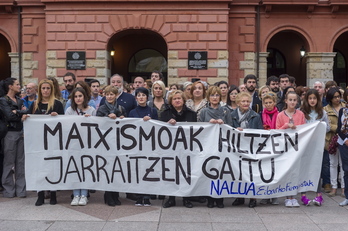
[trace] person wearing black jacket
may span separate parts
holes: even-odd
[[[169,124],[174,125],[178,122],[197,122],[197,116],[196,112],[195,112],[190,109],[186,107],[185,102],[184,94],[181,90],[177,90],[172,92],[169,96],[168,100],[169,102],[169,106],[162,112],[160,120],[164,122],[168,122]],[[163,208],[168,208],[176,205],[175,196],[170,196],[168,200],[163,204]],[[183,200],[183,205],[188,208],[192,208],[193,206],[188,197],[184,197]]]
[[[16,95],[20,92],[21,87],[18,80],[14,78],[8,78],[0,82],[0,88],[5,95],[1,95],[0,102],[0,107],[8,124],[8,131],[3,141],[3,147],[4,155],[3,166],[2,185],[4,189],[3,194],[4,197],[11,198],[16,196],[21,197],[26,197],[26,187],[24,167],[25,164],[24,159],[24,147],[22,115],[25,113],[26,109],[23,104],[23,100]]]

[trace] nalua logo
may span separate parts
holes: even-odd
[[[80,56],[79,55],[77,52],[74,52],[72,56],[73,59],[79,59]]]
[[[199,53],[195,53],[194,58],[198,60],[199,59],[201,59],[201,54]]]

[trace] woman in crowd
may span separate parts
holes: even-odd
[[[307,91],[308,91],[308,88],[304,86],[299,86],[297,87],[296,87],[295,91],[300,98],[300,100],[301,104],[302,104],[304,97],[305,96]]]
[[[250,94],[246,92],[242,92],[237,95],[236,102],[238,106],[238,108],[231,113],[232,119],[232,127],[236,128],[241,131],[244,129],[248,128],[255,129],[263,129],[262,121],[261,120],[260,115],[251,109],[250,106],[252,99]],[[238,198],[231,204],[234,206],[244,204],[245,200],[244,198]],[[249,207],[252,208],[256,207],[256,199],[251,198],[249,202]]]
[[[205,87],[202,82],[198,81],[197,81],[192,84],[191,91],[192,99],[188,99],[186,102],[186,106],[197,113],[197,118],[199,118],[201,110],[206,107],[207,107],[207,102],[208,102],[206,98],[206,91]]]
[[[212,86],[207,90],[207,95],[208,107],[202,109],[200,113],[198,121],[203,122],[209,122],[215,124],[226,124],[231,125],[232,123],[232,119],[231,115],[230,110],[225,107],[221,107],[220,105],[221,95],[221,91],[219,87],[217,86]],[[208,201],[207,206],[209,208],[213,208],[215,203],[218,208],[223,208],[224,206],[223,202],[223,198],[217,198],[207,197]]]
[[[226,81],[221,81],[217,83],[217,86],[220,88],[221,92],[221,100],[220,102],[221,106],[225,106],[227,102],[228,97],[228,93],[229,89],[228,84]]]
[[[180,90],[176,90],[169,95],[169,106],[162,114],[161,121],[167,122],[172,125],[176,125],[176,122],[197,122],[197,116],[195,112],[190,109],[186,107],[184,93]],[[168,200],[163,204],[163,208],[168,208],[176,205],[175,197],[174,196],[170,196]],[[191,203],[190,198],[184,197],[183,200],[183,205],[188,208],[192,208],[193,204]]]
[[[236,101],[237,94],[241,92],[240,91],[238,87],[234,85],[231,85],[230,90],[229,88],[227,102],[225,106],[232,112],[233,111],[238,108]]]
[[[194,83],[190,82],[186,81],[188,82],[184,82],[183,87],[184,96],[186,100],[186,101],[192,98],[191,92],[192,84]]]
[[[95,110],[96,108],[95,102],[92,98],[91,100],[91,91],[89,86],[86,82],[82,81],[79,81],[75,83],[74,88],[83,88],[85,91],[87,95],[88,105],[94,108]],[[69,99],[66,104],[65,106],[65,110],[66,112],[67,108],[71,106],[71,99]]]
[[[306,119],[306,123],[311,123],[317,121],[322,121],[326,123],[327,124],[326,131],[327,133],[330,129],[328,118],[325,110],[323,110],[321,99],[317,90],[313,89],[309,89],[306,94],[303,101],[301,108],[301,110],[304,114]],[[323,200],[321,190],[320,182],[318,182],[317,195],[318,196],[313,199],[313,203],[318,206],[322,206]],[[310,205],[312,201],[306,196],[306,192],[302,193],[301,201],[302,201],[304,205],[308,206]],[[322,152],[318,153],[315,154],[321,156]]]
[[[118,87],[114,86],[107,86],[105,89],[105,97],[106,99],[104,104],[99,107],[96,115],[102,117],[109,117],[110,119],[114,119],[118,118],[122,119],[126,115],[126,111],[124,107],[120,105],[117,104],[117,100],[116,100],[119,93],[118,91]],[[110,206],[121,205],[121,203],[119,199],[119,192],[116,192],[106,191],[104,195],[104,202]]]
[[[161,114],[167,107],[167,102],[165,99],[166,91],[164,83],[162,81],[158,80],[159,81],[155,81],[152,86],[152,94],[153,98],[148,102],[148,105],[152,108],[156,109],[158,116],[159,120],[161,118]]]
[[[348,186],[348,104],[347,106],[348,99],[348,89],[345,89],[343,96],[343,100],[344,100],[346,104],[345,107],[341,108],[339,112],[338,121],[338,125],[337,129],[338,137],[339,151],[341,155],[344,174],[344,184]],[[345,200],[343,201],[338,205],[343,206],[344,206],[348,205],[348,187],[345,187],[344,192],[345,196]]]
[[[71,96],[71,106],[66,109],[65,115],[78,115],[87,117],[90,116],[96,116],[96,111],[94,107],[88,106],[88,97],[86,92],[83,88],[79,87],[77,87],[72,91]],[[78,205],[83,206],[87,205],[88,201],[87,197],[88,195],[88,190],[86,189],[77,189],[73,190],[73,199],[71,203],[72,206],[76,206]]]
[[[261,100],[262,100],[263,96],[267,94],[267,93],[271,91],[269,86],[265,85],[263,86],[261,86],[258,91],[258,95]]]
[[[276,104],[277,98],[274,92],[268,92],[262,96],[263,110],[261,114],[262,124],[263,122],[263,128],[266,130],[276,129],[276,122],[277,116],[279,113]],[[270,199],[262,199],[259,204],[269,204],[278,205],[279,203],[278,198],[274,198]]]
[[[63,103],[64,102],[64,98],[63,100],[61,92],[60,90],[58,80],[57,82],[56,78],[52,77],[48,77],[47,79],[52,81],[54,88],[54,95],[56,99]]]
[[[297,126],[305,123],[305,117],[302,111],[296,109],[297,105],[298,105],[299,97],[294,91],[289,91],[285,96],[285,106],[284,110],[279,113],[277,117],[276,125],[276,129],[296,129]],[[298,207],[300,206],[297,200],[292,196],[287,196],[285,202],[285,206],[288,207]]]
[[[38,95],[37,99],[31,106],[28,111],[28,115],[29,114],[48,115],[55,116],[59,114],[62,115],[64,114],[63,103],[55,98],[55,89],[54,85],[52,81],[47,79],[45,79],[40,81],[38,88]],[[41,206],[44,202],[45,197],[44,195],[44,191],[38,191],[38,198],[35,204],[37,206]],[[50,191],[50,204],[54,206],[57,202],[56,195],[56,191]],[[30,116],[27,115],[23,115],[23,120]]]
[[[147,120],[153,119],[157,120],[158,119],[158,115],[156,109],[152,108],[147,105],[148,98],[149,96],[149,92],[146,88],[142,87],[141,87],[135,90],[135,97],[138,105],[135,109],[131,110],[128,117],[135,118],[143,118],[144,121],[149,121]],[[150,195],[138,194],[135,206],[151,206],[150,199]]]
[[[23,106],[23,100],[16,96],[20,93],[21,89],[18,79],[13,78],[8,78],[1,81],[0,86],[2,94],[0,100],[0,107],[8,124],[8,131],[6,135],[3,139],[3,154],[4,152],[2,181],[3,191],[3,196],[9,198],[16,197],[26,197],[26,187],[24,167],[25,164],[24,159],[24,150],[23,129],[22,116],[27,109]],[[12,171],[14,167],[16,171]]]
[[[286,101],[286,96],[288,92],[295,92],[295,88],[291,86],[290,86],[286,88],[285,88],[283,92],[283,94],[279,101],[278,100],[277,107],[279,112],[283,111],[286,106],[285,99]],[[299,108],[301,104],[301,101],[300,103],[298,99],[297,103],[296,108]]]
[[[340,166],[341,184],[341,190],[342,188],[341,194],[344,198],[344,190],[345,186],[343,177],[344,177],[343,173],[341,155],[337,147],[329,153],[329,146],[331,142],[337,142],[334,140],[332,140],[337,133],[338,118],[338,114],[341,108],[342,108],[346,105],[341,101],[342,96],[341,91],[337,88],[330,88],[326,95],[326,99],[329,104],[323,108],[327,113],[330,124],[330,131],[326,134],[325,145],[324,156],[329,156],[330,170],[330,181],[332,187],[331,191],[328,195],[331,197],[336,195],[338,186],[337,175],[338,177],[338,165]]]

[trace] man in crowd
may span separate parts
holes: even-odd
[[[163,78],[163,74],[161,72],[157,71],[153,71],[151,74],[151,79],[152,83],[153,83],[158,80],[164,81],[162,80]]]
[[[244,79],[244,83],[247,91],[252,97],[251,107],[254,111],[258,113],[261,111],[262,111],[262,101],[259,99],[258,92],[256,89],[257,85],[257,79],[255,75],[249,74]]]
[[[28,83],[26,89],[26,95],[23,99],[24,103],[24,106],[28,109],[29,109],[32,103],[36,100],[37,96],[37,84],[33,83]]]
[[[290,79],[288,74],[281,74],[279,77],[279,85],[280,89],[278,93],[277,94],[278,100],[280,100],[282,98],[283,92],[289,85],[290,87]]]
[[[73,91],[76,80],[76,76],[72,73],[71,72],[67,72],[63,77],[63,79],[65,86],[66,89],[62,91],[62,96],[65,101],[67,101],[72,91]]]
[[[102,98],[99,94],[100,88],[100,82],[98,80],[94,79],[90,81],[89,84],[91,91],[91,99],[95,101],[96,109],[97,110],[98,110],[100,102]]]
[[[135,90],[141,87],[144,87],[145,85],[145,81],[143,77],[138,76],[138,78],[137,76],[134,80],[134,85],[133,83],[134,89],[134,91],[132,93],[133,97],[135,93]]]
[[[269,77],[268,78],[266,84],[268,86],[269,86],[272,92],[277,93],[279,92],[279,78],[273,75]]]

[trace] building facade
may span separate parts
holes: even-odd
[[[213,83],[224,79],[231,84],[240,84],[246,74],[255,74],[259,79],[260,84],[264,84],[268,76],[286,73],[296,78],[297,85],[311,86],[315,80],[326,81],[333,79],[343,86],[347,83],[348,47],[348,0],[261,0],[179,0],[175,1],[163,0],[35,0],[1,0],[0,5],[0,61],[1,79],[11,76],[21,79],[21,83],[36,82],[47,77],[56,77],[62,83],[62,77],[67,71],[67,52],[75,52],[85,55],[84,68],[68,70],[75,73],[78,78],[98,78],[104,86],[112,74],[119,73],[130,83],[138,75],[148,77],[153,70],[163,71],[167,83],[180,83],[197,78]],[[207,68],[189,68],[189,52],[207,52]],[[300,57],[300,50],[304,51],[305,55]]]

